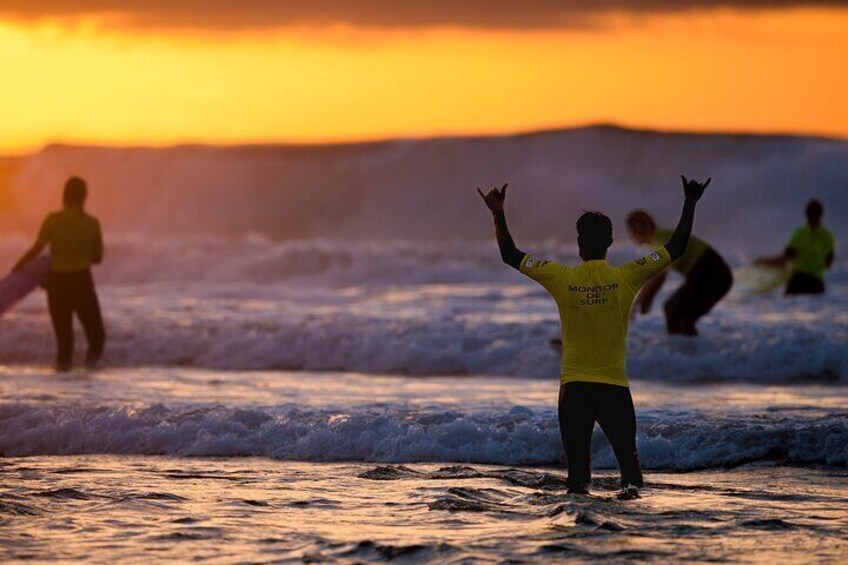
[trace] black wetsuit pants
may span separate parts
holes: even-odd
[[[620,467],[622,486],[632,485],[642,487],[643,481],[636,445],[636,421],[633,401],[628,387],[593,382],[571,382],[560,385],[558,409],[560,430],[567,460],[568,474],[567,484],[570,490],[583,491],[589,487],[591,479],[591,440],[596,420],[610,442]]]
[[[733,281],[731,270],[718,253],[709,248],[702,256],[687,275],[685,281],[666,302],[664,306],[668,334],[697,335],[697,331],[695,327],[697,320],[709,312],[717,302],[723,298],[731,288]]]
[[[792,274],[791,278],[787,282],[785,291],[785,295],[815,294],[821,294],[825,292],[825,286],[823,281],[817,277],[804,273],[797,272]]]
[[[105,333],[98,299],[90,270],[70,272],[50,272],[47,284],[48,304],[58,347],[57,366],[70,365],[72,359],[74,338],[73,329],[73,315],[76,314],[84,330],[88,343],[87,361],[96,362],[102,354],[105,341]]]

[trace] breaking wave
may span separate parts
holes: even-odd
[[[434,407],[411,409],[398,404],[319,409],[297,405],[269,408],[195,405],[176,407],[159,404],[140,407],[117,407],[73,404],[59,405],[13,403],[0,405],[0,453],[7,456],[77,454],[160,454],[190,456],[266,456],[285,460],[403,462],[459,462],[505,464],[556,464],[564,458],[554,411],[517,406],[510,409],[467,411]],[[812,418],[801,408],[745,415],[702,415],[695,409],[639,411],[639,451],[646,469],[681,471],[732,466],[757,461],[777,461],[782,463],[840,465],[848,464],[848,422],[842,413],[826,413]],[[592,446],[596,466],[615,467],[615,460],[607,442],[598,431]]]

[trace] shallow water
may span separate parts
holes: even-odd
[[[848,285],[844,268],[829,276],[830,293],[821,299],[731,295],[703,320],[697,340],[667,338],[659,310],[633,323],[627,367],[637,408],[639,451],[649,481],[642,500],[615,501],[615,461],[605,437],[597,430],[591,446],[596,479],[593,497],[566,496],[563,488],[562,449],[556,417],[558,354],[549,341],[559,332],[554,305],[544,291],[500,264],[492,244],[466,246],[458,256],[452,246],[402,243],[274,242],[260,238],[177,240],[112,239],[114,258],[97,273],[109,336],[104,370],[57,375],[45,367],[54,349],[42,293],[35,292],[0,321],[0,559],[149,563],[158,560],[236,563],[278,561],[525,562],[549,560],[835,562],[845,554],[848,498]],[[532,247],[544,256],[575,260],[555,245]],[[0,240],[0,256],[14,256],[25,241]]]
[[[192,369],[109,369],[93,373],[80,372],[59,376],[38,368],[0,368],[0,455],[102,454],[222,456],[267,456],[285,460],[407,462],[456,462],[502,464],[556,464],[564,459],[556,413],[557,382],[499,377],[462,377],[414,378],[342,373],[228,372]],[[641,381],[633,385],[639,429],[637,440],[644,467],[659,470],[687,470],[733,466],[755,461],[842,466],[848,465],[848,396],[841,385],[771,386],[729,384],[684,386]],[[598,429],[592,447],[596,466],[615,466],[614,456]]]
[[[848,503],[845,471],[759,466],[681,474],[651,473],[642,499],[624,502],[613,499],[615,477],[602,472],[592,496],[566,495],[560,469],[430,465],[387,466],[285,462],[256,458],[230,459],[192,459],[161,457],[74,456],[5,459],[0,466],[0,554],[6,562],[55,559],[137,563],[166,560],[232,563],[291,561],[356,563],[364,561],[437,562],[548,562],[552,559],[684,561],[836,562],[848,551]]]

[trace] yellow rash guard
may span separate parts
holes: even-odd
[[[689,273],[705,252],[711,248],[709,244],[694,236],[690,236],[688,243],[686,252],[672,264],[672,268],[685,276]],[[657,227],[651,244],[654,248],[662,246],[669,241],[673,233],[673,230]]]
[[[563,352],[561,367],[561,383],[581,381],[628,386],[626,375],[626,343],[631,309],[635,296],[645,282],[670,264],[670,256],[664,246],[644,257],[616,267],[609,265],[606,260],[591,260],[574,267],[525,255],[520,265],[520,271],[546,288],[556,301],[559,311],[562,330]]]
[[[796,254],[792,261],[792,273],[803,273],[815,277],[820,280],[824,280],[824,271],[826,267],[827,258],[834,250],[834,239],[832,234],[822,226],[815,228],[803,226],[794,231],[788,246],[790,249],[794,250]]]
[[[50,245],[50,252],[51,270],[55,272],[69,272],[82,271],[89,268],[94,254],[98,247],[102,248],[102,236],[99,221],[80,208],[66,207],[60,211],[49,214],[43,223],[38,236],[39,243]]]

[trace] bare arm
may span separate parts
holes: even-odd
[[[670,256],[672,262],[684,254],[687,248],[693,225],[696,205],[711,180],[709,177],[705,183],[700,183],[694,180],[687,180],[686,177],[681,175],[681,178],[683,182],[685,198],[680,219],[671,237],[665,246]]]
[[[797,256],[796,250],[788,246],[781,255],[770,257],[763,257],[755,260],[755,264],[776,267],[783,267]]]
[[[643,287],[638,295],[637,302],[639,304],[641,313],[646,314],[650,311],[654,298],[663,285],[667,277],[667,270],[663,270],[663,271],[651,278]]]
[[[478,188],[477,190],[480,195],[493,215],[497,240],[502,259],[506,263],[516,269],[520,269],[520,265],[525,253],[517,248],[507,226],[504,209],[504,203],[508,184],[504,184],[500,190],[496,187],[485,194]]]

